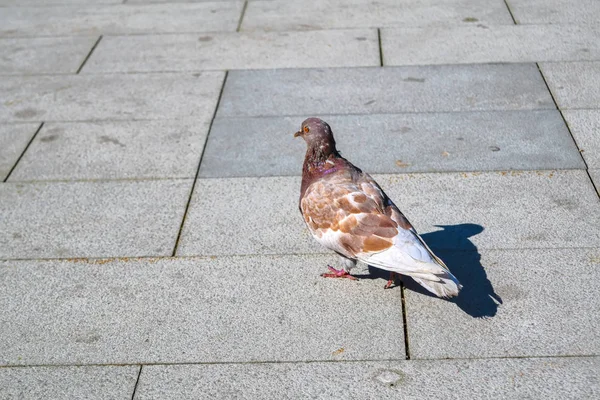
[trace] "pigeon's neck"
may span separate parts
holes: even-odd
[[[303,166],[303,172],[307,171],[318,171],[322,169],[325,164],[330,164],[333,159],[341,157],[335,147],[335,144],[330,142],[323,142],[308,146]]]
[[[303,166],[301,194],[303,194],[311,183],[323,176],[337,171],[343,164],[339,162],[343,159],[334,146],[312,146],[307,149]]]

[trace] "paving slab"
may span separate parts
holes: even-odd
[[[39,127],[39,124],[35,123],[29,123],[25,124],[0,124],[0,181],[4,181],[15,164],[27,146],[33,136]]]
[[[182,220],[192,183],[191,179],[181,180],[132,181],[65,182],[41,183],[7,183],[0,185],[0,213],[4,216],[0,228],[0,259],[129,256],[166,256],[172,253]]]
[[[557,25],[506,25],[490,26],[479,24],[475,26],[464,26],[385,29],[381,29],[382,48],[384,65],[419,65],[489,63],[500,62],[517,63],[522,62],[600,60],[600,30],[597,26]]]
[[[137,4],[166,3],[170,4],[189,3],[213,2],[242,2],[245,0],[127,0],[127,3],[132,4]]]
[[[599,197],[600,195],[600,169],[591,169],[590,168],[589,173],[594,184],[598,192]]]
[[[555,106],[535,64],[499,65],[473,65],[369,68],[301,69],[257,71],[232,71],[228,76],[218,112],[219,117],[264,116],[281,116],[296,115],[305,117],[330,114],[358,114],[492,110],[549,109]]]
[[[407,321],[411,359],[553,356],[596,355],[600,354],[600,317],[596,311],[600,305],[600,301],[590,294],[595,292],[595,283],[600,276],[600,248],[588,249],[566,249],[548,248],[542,249],[480,250],[480,254],[441,254],[465,288],[455,301],[443,301],[406,289]],[[409,286],[421,292],[414,282]],[[503,303],[496,306],[492,297]],[[580,229],[574,224],[573,230]]]
[[[310,68],[321,67],[380,66],[380,61],[377,31],[373,29],[314,31],[304,32],[264,32],[242,33],[155,35],[109,37],[104,38],[84,68],[85,73],[110,72],[188,71],[214,69]]]
[[[4,7],[7,6],[36,7],[47,6],[52,6],[68,4],[119,4],[123,2],[123,0],[0,0],[0,6]]]
[[[600,392],[600,384],[597,372],[600,362],[598,357],[580,358],[487,359],[475,360],[421,360],[377,362],[280,363],[252,364],[145,366],[142,371],[136,393],[135,400],[197,398],[201,397],[220,398],[284,399],[295,398],[361,399],[394,398],[424,399],[429,398],[501,398],[505,399],[524,398],[596,398]]]
[[[384,279],[365,279],[356,282],[323,278],[319,276],[336,256],[265,256],[261,257],[189,258],[38,261],[0,261],[0,297],[5,323],[1,324],[0,362],[5,365],[42,364],[228,362],[385,359],[405,357],[400,290],[383,290]]]
[[[201,117],[196,119],[157,121],[112,121],[76,123],[49,123],[45,125],[30,146],[11,176],[10,181],[69,180],[100,179],[169,178],[194,178],[196,173],[210,123],[210,117]]]
[[[114,74],[87,76],[78,75],[68,76],[51,76],[11,77],[0,80],[0,121],[71,121],[148,119],[153,120],[213,116],[224,77],[224,72],[209,72],[178,74]]]
[[[138,375],[139,366],[71,366],[69,367],[30,367],[0,368],[0,383],[3,399],[27,400],[42,399],[64,400],[77,399],[131,399]]]
[[[503,1],[499,0],[484,2],[476,0],[410,2],[394,0],[353,0],[347,1],[326,0],[315,2],[291,1],[249,1],[240,30],[304,30],[398,26],[433,26],[447,24],[472,24],[476,22],[492,24],[513,24],[513,21]]]
[[[600,168],[600,109],[598,110],[565,110],[563,114],[572,134],[576,141],[578,146],[582,150],[581,154],[585,160],[588,168]]]
[[[523,170],[585,168],[583,161],[559,112],[555,110],[532,111],[463,112],[453,113],[424,113],[330,116],[323,117],[332,127],[338,148],[346,158],[369,173],[503,170],[516,169]],[[302,117],[257,117],[253,118],[218,118],[214,121],[203,158],[200,173],[201,177],[279,176],[300,174],[305,151],[305,143],[301,140],[293,140],[292,133],[299,129]],[[365,137],[369,143],[365,147]]]
[[[594,0],[580,0],[576,2],[568,0],[506,0],[515,19],[518,24],[543,23],[574,23],[581,24],[583,23],[596,24],[600,13],[600,4]]]
[[[57,37],[55,38],[34,38],[0,39],[0,75],[54,74],[61,74],[76,73],[97,40],[97,37]]]
[[[61,6],[51,7],[16,7],[4,9],[1,16],[0,37],[21,36],[94,35],[156,33],[189,32],[236,31],[243,4],[239,2],[217,2],[215,3],[194,3],[133,5],[129,4]]]
[[[540,68],[557,103],[561,109],[573,109],[584,108],[598,109],[600,102],[600,62],[558,62],[556,63],[544,63],[540,64]]]
[[[420,232],[440,231],[431,237],[429,242],[435,249],[512,248],[585,247],[600,246],[600,202],[584,170],[566,170],[562,171],[521,171],[378,175],[373,176]],[[308,232],[298,210],[300,177],[202,179],[197,182],[179,243],[177,255],[274,254],[329,252],[318,244]]]

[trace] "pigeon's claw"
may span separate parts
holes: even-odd
[[[390,272],[390,277],[385,286],[384,285],[384,289],[388,289],[392,287],[395,283],[396,273],[394,272]]]
[[[329,278],[344,278],[352,280],[357,280],[359,279],[349,274],[348,272],[343,269],[338,270],[333,267],[329,265],[328,264],[328,269],[332,272],[330,273],[325,273],[321,274],[322,277]]]

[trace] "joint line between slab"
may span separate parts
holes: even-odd
[[[518,24],[510,7],[508,3],[508,0],[504,0],[504,3],[509,13],[514,24],[516,25]]]
[[[7,181],[22,158],[39,132],[40,132],[45,123],[46,122],[41,122],[39,126],[32,136],[31,138],[22,152],[19,157],[15,162],[5,178],[3,182],[7,182]]]
[[[384,66],[383,55],[382,45],[381,32],[381,28],[377,28],[378,40],[379,51],[380,65],[382,68]]]
[[[245,15],[246,10],[248,5],[248,1],[244,1],[244,2],[241,13],[236,30],[236,32],[240,32],[241,27],[243,19]]]
[[[140,365],[137,377],[132,393],[131,400],[134,400],[135,396],[138,386],[142,370],[143,366],[144,365]]]
[[[176,240],[172,254],[173,257],[176,256],[177,251],[184,226],[194,192],[197,181],[198,181],[200,169],[202,163],[203,157],[205,153],[209,138],[221,101],[228,76],[229,71],[225,71],[225,75],[223,81],[213,114],[204,143],[198,164],[195,176],[192,185],[187,203],[184,212],[182,220],[178,234]]]
[[[91,56],[94,51],[100,42],[103,37],[101,34],[95,43],[92,47],[90,51],[85,58],[80,66],[76,72],[78,75],[86,64],[88,60]]]
[[[405,350],[405,360],[411,360],[410,352],[409,341],[407,321],[407,310],[406,306],[405,289],[404,284],[402,281],[400,286],[401,292],[401,299],[402,317],[404,334]]]

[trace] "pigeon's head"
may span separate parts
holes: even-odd
[[[330,126],[324,121],[318,118],[312,117],[302,122],[301,130],[295,133],[293,137],[302,137],[309,147],[318,147],[322,149],[328,148],[335,152],[335,141]]]

